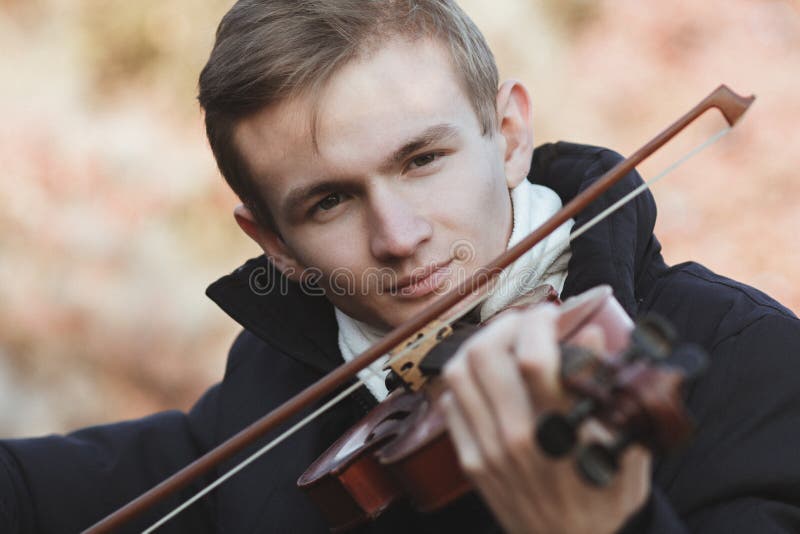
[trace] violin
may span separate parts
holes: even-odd
[[[754,97],[742,97],[723,84],[632,155],[616,165],[568,203],[530,234],[430,306],[396,328],[363,354],[339,367],[283,404],[159,484],[84,531],[90,534],[111,532],[234,456],[305,409],[334,394],[328,406],[358,388],[360,383],[352,384],[353,378],[361,370],[422,334],[423,343],[435,344],[451,336],[451,325],[442,319],[467,306],[466,297],[481,292],[508,266],[592,202],[702,114],[712,108],[718,108],[728,124],[728,130],[734,126],[753,102]],[[635,361],[628,365],[629,351],[608,354],[608,358],[567,349],[562,356],[562,370],[575,370],[561,380],[568,387],[588,400],[576,405],[574,413],[544,418],[536,435],[561,437],[544,439],[544,449],[552,448],[557,453],[568,445],[570,432],[582,419],[584,412],[622,431],[617,442],[609,445],[590,444],[584,453],[578,454],[589,471],[596,471],[598,481],[611,469],[621,447],[629,440],[669,447],[671,434],[682,434],[680,423],[684,414],[677,403],[669,401],[659,404],[663,397],[670,397],[675,388],[670,382],[681,383],[689,373],[662,380],[655,378],[667,371]],[[300,423],[281,434],[229,473],[224,475],[151,527],[149,532],[204,495],[241,468],[300,428]],[[412,390],[426,381],[420,367],[412,361],[421,352],[401,349],[395,373]],[[380,427],[388,432],[395,420],[390,418]],[[594,222],[590,221],[571,235],[578,235]],[[634,328],[629,337],[638,338]],[[633,191],[622,203],[640,191]],[[616,402],[608,403],[606,397],[614,398]]]
[[[695,345],[677,345],[673,330],[663,319],[648,316],[635,326],[607,286],[600,286],[560,303],[553,288],[547,287],[544,300],[561,304],[556,333],[561,347],[561,384],[577,398],[569,414],[548,413],[539,418],[536,435],[541,450],[551,457],[562,457],[576,448],[581,425],[592,416],[614,432],[614,439],[605,443],[595,441],[580,445],[576,455],[576,467],[587,483],[597,486],[608,485],[618,468],[618,458],[627,447],[636,442],[660,453],[684,444],[694,428],[682,401],[682,389],[703,371],[708,356]],[[395,376],[389,379],[396,387],[389,396],[342,436],[305,471],[297,483],[322,512],[333,532],[345,531],[377,518],[398,501],[409,500],[414,509],[427,514],[445,507],[473,489],[460,467],[437,399],[444,389],[437,375],[443,364],[479,326],[467,323],[456,325],[451,334],[431,348],[425,345],[416,352],[421,375],[429,378],[424,385],[415,389]],[[589,326],[599,327],[604,335],[606,351],[599,355],[572,342]]]

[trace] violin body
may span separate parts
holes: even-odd
[[[320,509],[334,532],[347,530],[375,518],[401,499],[408,500],[416,510],[425,513],[440,509],[471,491],[472,485],[460,468],[456,453],[447,431],[445,418],[436,401],[443,390],[443,382],[433,376],[420,391],[398,388],[338,440],[308,468],[297,483]],[[594,417],[612,426],[632,425],[641,440],[655,448],[669,447],[689,436],[691,426],[680,402],[670,392],[680,384],[682,374],[670,373],[666,386],[660,386],[661,376],[649,371],[646,364],[638,361],[631,366],[621,366],[622,356],[629,347],[634,324],[606,286],[600,286],[561,303],[558,324],[558,338],[564,347],[588,325],[600,326],[605,336],[606,351],[601,360],[588,360],[590,365],[562,360],[562,384],[570,390],[601,402],[593,412]],[[480,328],[475,325],[459,325],[451,339],[436,346],[434,359],[446,360],[442,353],[453,354],[463,340]],[[610,372],[621,379],[615,388],[606,387],[596,379]]]
[[[377,517],[400,499],[410,499],[418,510],[428,512],[446,505],[470,490],[471,486],[459,467],[455,451],[447,433],[443,416],[431,398],[428,390],[411,392],[400,389],[395,391],[353,427],[312,464],[300,478],[297,483],[320,509],[334,532],[345,531]]]

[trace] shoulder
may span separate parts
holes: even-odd
[[[795,410],[786,411],[782,407],[791,399],[800,407],[800,388],[796,388],[796,377],[800,369],[800,320],[789,310],[765,293],[745,284],[717,274],[696,263],[689,262],[674,266],[665,272],[641,308],[646,311],[654,311],[668,318],[675,326],[682,340],[701,345],[710,355],[710,368],[692,388],[690,399],[698,416],[705,421],[729,421],[734,425],[743,418],[752,417],[754,421],[770,411],[783,415],[794,414]]]
[[[230,348],[225,374],[219,392],[220,435],[223,439],[237,432],[276,407],[323,376],[321,371],[299,360],[295,355],[267,342],[249,330],[242,330]]]
[[[543,144],[535,148],[532,160],[530,178],[535,180],[558,176],[563,177],[579,176],[583,177],[597,171],[604,172],[624,159],[622,155],[611,149],[598,146],[559,141],[560,142]]]
[[[532,164],[544,170],[553,165],[585,165],[600,161],[614,164],[623,158],[620,154],[610,149],[598,146],[560,141],[559,142],[542,144],[535,149]]]
[[[226,379],[230,376],[236,374],[241,366],[248,366],[248,362],[270,356],[273,351],[266,343],[253,333],[247,329],[243,329],[238,334],[230,348],[226,365],[225,375]]]
[[[699,343],[711,352],[730,338],[751,335],[766,328],[779,328],[800,331],[800,322],[792,312],[765,293],[748,285],[717,274],[697,263],[689,262],[676,265],[666,270],[643,307],[668,316],[676,323],[683,337],[690,341]]]
[[[528,177],[529,181],[542,185],[554,190],[565,204],[583,190],[624,159],[619,153],[604,147],[560,141],[556,143],[548,143],[538,146],[534,152]],[[643,183],[642,179],[636,170],[632,170],[611,188],[605,197],[614,201]],[[650,194],[645,194],[644,198],[649,198]]]
[[[322,373],[297,359],[294,354],[267,342],[249,330],[245,329],[240,332],[230,348],[225,374],[222,384],[223,391],[233,389],[238,390],[247,385],[256,384],[268,390],[276,389],[282,391],[292,390],[303,387],[318,378]]]
[[[655,475],[681,514],[691,519],[689,524],[698,529],[708,521],[718,521],[725,518],[715,516],[717,508],[713,507],[693,515],[705,503],[730,501],[731,508],[736,502],[732,493],[757,505],[757,497],[769,495],[774,506],[798,506],[797,495],[792,481],[800,478],[800,465],[796,461],[796,444],[800,436],[800,428],[796,423],[800,414],[800,390],[797,386],[797,375],[800,371],[800,322],[794,314],[763,292],[715,273],[695,263],[675,265],[664,276],[653,307],[678,324],[688,340],[704,345],[710,356],[709,369],[694,383],[688,393],[688,405],[696,422],[697,434],[683,453],[663,458]]]

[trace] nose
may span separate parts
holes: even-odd
[[[410,257],[416,252],[419,246],[430,238],[432,234],[432,226],[424,217],[419,215],[413,203],[390,191],[384,191],[373,196],[371,203],[370,232],[370,246],[373,256],[381,261],[388,262],[398,259]]]

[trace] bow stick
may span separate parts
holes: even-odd
[[[301,411],[344,386],[359,372],[387,353],[424,326],[448,312],[468,295],[478,293],[507,267],[565,222],[576,215],[645,159],[709,109],[716,108],[722,113],[730,128],[734,126],[749,107],[755,97],[743,97],[735,93],[725,85],[721,85],[690,110],[629,157],[621,161],[563,207],[529,235],[430,306],[391,331],[379,342],[353,360],[340,366],[275,409],[176,473],[87,529],[83,534],[98,534],[112,532],[236,454]],[[586,224],[593,224],[600,220],[596,218]]]

